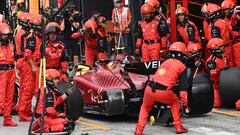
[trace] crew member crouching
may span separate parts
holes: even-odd
[[[58,85],[59,81],[60,74],[57,70],[53,69],[48,69],[46,72],[46,76],[47,80],[46,81],[47,85],[46,92],[46,101],[45,105],[46,111],[44,118],[44,125],[42,131],[43,133],[54,132],[62,132],[66,131],[67,132],[71,132],[74,128],[74,122],[68,120],[66,116],[65,111],[61,112],[56,109],[58,106],[64,104],[64,103],[67,98],[67,92],[60,96],[59,97],[60,93],[56,87]],[[44,104],[44,87],[42,87],[40,92],[40,96],[39,101],[36,112],[36,116],[38,117],[37,121],[33,124],[32,131],[36,132],[40,132],[41,118],[40,116],[42,115]]]

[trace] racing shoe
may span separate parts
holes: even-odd
[[[175,126],[176,132],[177,134],[186,133],[189,131],[181,125],[177,125],[179,126]]]
[[[4,120],[3,125],[3,126],[7,126],[14,127],[18,126],[17,123],[16,123],[11,120]]]
[[[142,131],[136,128],[134,134],[135,135],[142,135]]]

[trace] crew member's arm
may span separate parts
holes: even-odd
[[[187,107],[188,105],[188,96],[189,82],[190,84],[187,74],[187,68],[185,68],[185,70],[180,74],[179,79],[179,85],[178,89],[180,90],[180,98],[184,107]]]
[[[163,18],[162,17],[159,21],[158,30],[159,33],[161,38],[161,49],[164,50],[167,48],[167,44],[169,36],[169,32],[170,34],[169,29],[169,28],[165,19]]]
[[[32,57],[33,59],[32,54],[35,50],[36,39],[33,35],[32,37],[26,39],[25,44],[26,44],[25,47],[26,45],[24,52],[24,57],[26,57],[28,62],[31,66],[32,68],[32,70],[35,74],[36,70],[36,67],[32,59]]]

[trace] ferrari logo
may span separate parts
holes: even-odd
[[[159,75],[163,75],[167,72],[163,69],[161,69],[158,71]]]

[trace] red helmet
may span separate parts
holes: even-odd
[[[10,26],[6,23],[0,23],[0,35],[3,35],[12,34],[12,30]]]
[[[154,7],[150,4],[147,3],[143,4],[141,8],[141,13],[143,14],[147,14],[155,12],[154,11]]]
[[[21,22],[28,23],[28,22],[31,18],[31,14],[26,12],[23,13],[18,16],[18,18]]]
[[[88,20],[85,24],[84,27],[85,25],[85,30],[86,30],[91,28],[94,33],[95,33],[98,27],[97,23],[96,22],[92,20]]]
[[[200,43],[198,41],[197,43],[193,42],[189,42],[188,45],[187,50],[189,51],[187,52],[194,53],[202,49],[202,47]]]
[[[221,8],[224,9],[229,9],[229,8],[233,9],[235,6],[235,2],[232,0],[224,0],[221,4]]]
[[[42,15],[38,15],[40,14],[36,15],[33,15],[29,21],[31,28],[38,30],[42,30],[42,24],[41,26],[42,22]]]
[[[60,25],[58,23],[54,22],[49,22],[51,23],[48,23],[45,29],[45,30],[47,34],[50,33],[58,33],[58,35],[61,31]]]
[[[178,7],[175,12],[176,15],[181,14],[189,15],[188,14],[188,10],[184,7],[180,6],[182,7]]]
[[[30,20],[29,23],[33,25],[39,25],[40,27],[42,20],[42,15],[38,15],[40,14],[36,15],[33,15]]]
[[[160,5],[159,1],[157,0],[145,0],[145,3],[147,3],[153,6],[154,7],[159,7]]]
[[[53,80],[55,78],[59,78],[60,77],[60,73],[55,69],[50,69],[46,70],[46,79],[49,80]]]
[[[187,53],[187,49],[185,44],[181,42],[175,42],[170,46],[169,51],[182,52],[180,53],[186,54]]]
[[[207,3],[207,13],[210,14],[214,13],[220,10],[222,8],[216,4],[211,3]]]
[[[207,48],[210,49],[218,49],[224,45],[225,44],[223,40],[220,38],[213,38],[210,40],[209,41],[207,45]]]

